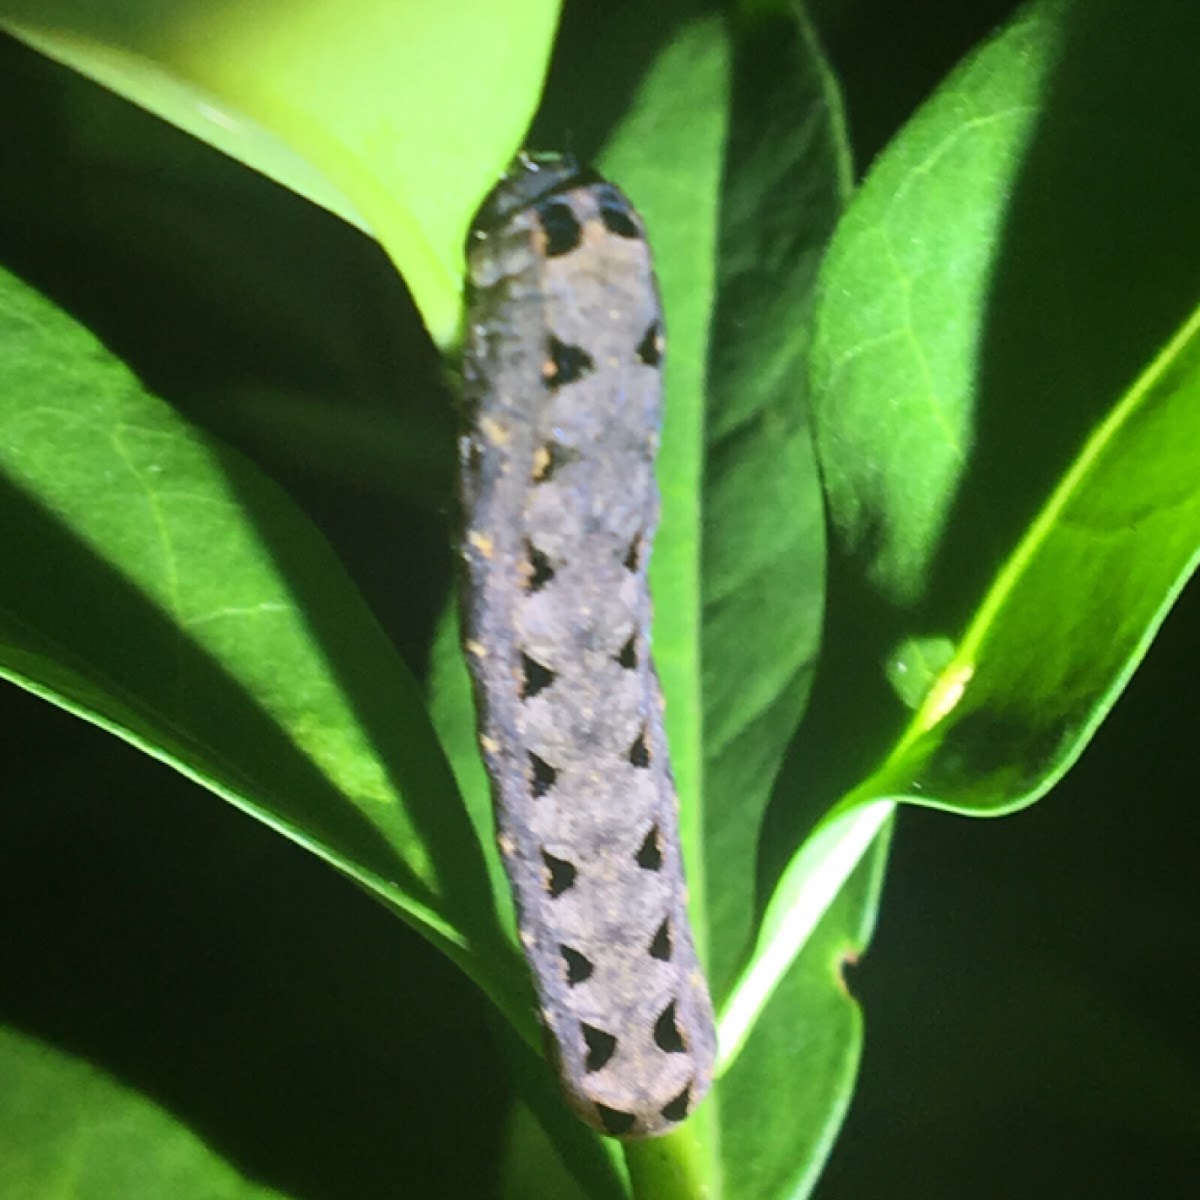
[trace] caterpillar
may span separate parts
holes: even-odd
[[[460,468],[463,574],[462,637],[474,687],[481,754],[490,780],[500,849],[516,902],[520,935],[566,1100],[587,1123],[614,1137],[639,1138],[665,1133],[690,1113],[711,1084],[715,1046],[712,1005],[688,921],[676,795],[669,764],[662,695],[651,659],[647,568],[660,508],[654,469],[661,421],[664,333],[661,307],[643,222],[620,190],[566,158],[520,158],[483,204],[470,237]]]

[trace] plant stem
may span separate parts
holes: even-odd
[[[627,1143],[624,1147],[631,1187],[633,1200],[719,1200],[721,1189],[716,1137],[717,1131],[715,1098],[710,1098],[693,1117],[671,1133],[656,1139]]]

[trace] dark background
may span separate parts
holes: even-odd
[[[419,939],[317,860],[140,753],[15,688],[0,688],[7,772],[0,822],[0,1018],[94,1061],[164,1104],[256,1177],[310,1198],[491,1194],[507,1084],[476,991]],[[1047,799],[1019,816],[980,822],[915,810],[901,813],[877,936],[850,983],[865,1005],[867,1032],[860,1087],[818,1197],[1191,1196],[1200,1173],[1200,945],[1194,892],[1200,765],[1195,738],[1198,603],[1194,588],[1185,594],[1128,690],[1078,765]],[[12,44],[0,41],[0,110],[21,115],[0,128],[0,260],[64,303],[194,418],[255,455],[323,527],[414,665],[449,569],[447,511],[420,498],[448,487],[453,435],[438,365],[391,270],[367,239]],[[959,57],[1008,14],[1012,4],[826,4],[832,56],[844,79],[858,162],[864,166]],[[419,429],[427,480],[411,494],[397,492],[387,439],[410,443]],[[273,394],[311,394],[311,430],[282,443]],[[330,429],[339,430],[347,463],[371,450],[368,468],[328,474]],[[400,363],[410,385],[402,407],[392,390]]]

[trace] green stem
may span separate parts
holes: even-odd
[[[722,1191],[717,1146],[717,1126],[715,1096],[710,1098],[691,1119],[666,1136],[645,1141],[625,1143],[624,1148],[633,1200],[719,1200]]]

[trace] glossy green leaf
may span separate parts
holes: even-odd
[[[628,1180],[622,1175],[615,1175],[610,1187],[590,1178],[585,1188],[567,1165],[564,1145],[549,1134],[544,1126],[523,1103],[514,1104],[509,1117],[509,1129],[498,1175],[501,1181],[501,1200],[530,1200],[537,1197],[553,1197],[557,1200],[610,1200],[628,1195]],[[608,1142],[610,1153],[616,1154]]]
[[[829,1155],[853,1095],[863,1037],[862,1015],[846,987],[843,968],[857,959],[871,938],[889,842],[886,829],[873,843],[830,904],[761,1015],[749,1044],[721,1081],[725,1196],[730,1200],[776,1200],[810,1194]]]
[[[847,150],[838,92],[811,31],[801,18],[747,17],[735,27],[731,122],[721,194],[717,303],[712,317],[701,509],[704,611],[701,638],[704,753],[706,900],[710,977],[719,996],[748,948],[756,915],[757,861],[763,818],[782,758],[807,703],[821,635],[825,585],[824,513],[809,426],[806,361],[815,271],[849,188]]]
[[[0,578],[0,669],[6,677],[115,733],[171,765],[339,867],[440,945],[520,1021],[524,983],[492,915],[482,860],[412,679],[325,543],[280,491],[237,455],[206,438],[148,392],[84,330],[11,276],[0,275],[0,537],[8,569]]]
[[[1062,34],[1061,5],[1044,5],[973,56],[917,115],[874,168],[840,227],[825,263],[811,365],[819,449],[832,520],[849,546],[867,548],[869,576],[882,590],[907,601],[921,592],[973,444],[979,356],[986,329],[986,301],[998,258],[1013,182],[1035,129],[1040,103]]]
[[[85,0],[2,0],[0,23],[32,45],[368,231],[380,241],[400,270],[435,340],[447,346],[457,339],[465,231],[481,196],[509,162],[535,109],[558,15],[555,0],[472,0],[448,5],[426,0],[269,0],[265,3],[232,4],[219,0],[120,0],[99,5]]]
[[[69,1195],[82,1200],[106,1200],[117,1195],[132,1200],[154,1200],[167,1195],[183,1200],[282,1200],[283,1193],[255,1184],[152,1100],[124,1086],[95,1067],[31,1036],[0,1027],[0,1194],[32,1200],[51,1200]]]
[[[1200,489],[1193,466],[1200,395],[1194,315],[1172,328],[1190,310],[1200,249],[1170,175],[1162,177],[1161,209],[1176,219],[1164,232],[1137,219],[1119,182],[1108,195],[1093,187],[1092,155],[1108,153],[1111,124],[1082,141],[1079,122],[1108,94],[1111,108],[1129,102],[1115,152],[1135,159],[1150,127],[1167,143],[1183,129],[1176,99],[1120,72],[1124,27],[1116,14],[1051,3],[1035,6],[958,70],[884,155],[841,226],[823,270],[813,369],[822,450],[836,519],[878,590],[909,598],[938,580],[953,602],[934,594],[915,618],[926,625],[952,612],[966,581],[984,580],[947,662],[877,768],[861,774],[786,866],[764,915],[758,945],[722,1016],[722,1050],[731,1059],[839,887],[900,799],[979,815],[1010,811],[1042,796],[1077,757],[1119,694],[1200,555]],[[1157,282],[1155,324],[1143,322],[1145,289],[1088,293],[1061,322],[1062,342],[1012,335],[1044,315],[1068,265],[1083,279],[1094,259],[1094,241],[1072,240],[1049,197],[1085,177],[1087,201],[1123,224],[1121,269]],[[859,691],[860,724],[896,725],[896,716]],[[1190,42],[1165,24],[1157,41],[1185,58],[1200,32],[1193,19]],[[1000,530],[1016,532],[999,563],[991,559]],[[1113,405],[1112,381],[1142,373]],[[1031,422],[1014,370],[1038,404]],[[1052,481],[1031,513],[1026,506],[1045,475]],[[1025,208],[1013,200],[1025,189],[1041,202]],[[1052,238],[1060,256],[1047,265],[1044,239]],[[954,319],[914,321],[918,310]],[[1119,331],[1113,341],[1096,340],[1100,328]],[[1163,149],[1157,143],[1143,152],[1157,163]],[[882,655],[873,683],[882,695]],[[969,449],[973,478],[961,475]],[[876,595],[876,622],[887,611]]]
[[[887,763],[864,788],[893,790],[919,802],[966,812],[1000,813],[1024,806],[1045,793],[1077,757],[1126,684],[1172,604],[1200,560],[1200,487],[1194,451],[1200,440],[1200,313],[1199,309],[1093,435],[997,579],[956,651]]]

